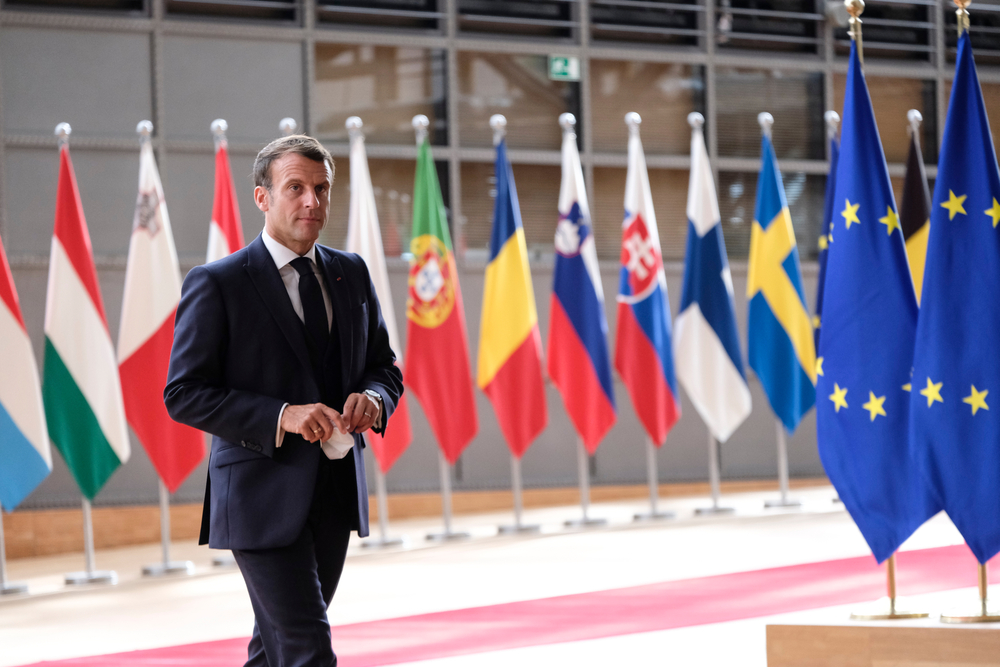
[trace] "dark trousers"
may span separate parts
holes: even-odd
[[[233,554],[246,583],[255,616],[255,624],[245,667],[336,667],[337,661],[331,645],[331,635],[327,612],[342,573],[352,526],[344,498],[349,496],[342,481],[353,477],[353,458],[321,462],[314,496],[306,525],[295,542],[283,548],[259,550],[234,550]]]

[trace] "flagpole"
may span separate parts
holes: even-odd
[[[826,125],[827,138],[828,142],[834,141],[837,136],[841,119],[839,114],[834,110],[827,110],[824,114],[824,118]],[[824,220],[823,225],[822,234],[828,234],[829,230],[826,227],[828,221]],[[832,503],[841,503],[840,497],[835,493]],[[828,172],[827,178],[833,178],[835,174]],[[832,163],[832,153],[830,159]],[[818,353],[818,344],[817,346],[817,355]]]
[[[783,423],[776,418],[777,447],[780,499],[765,500],[765,508],[784,507],[801,507],[802,503],[798,500],[788,499],[789,485],[789,473],[788,458],[785,429]]]
[[[873,604],[869,609],[850,614],[851,620],[865,620],[869,621],[884,620],[897,620],[921,618],[929,617],[929,612],[924,612],[908,610],[901,610],[899,604],[896,593],[896,556],[894,552],[886,561],[887,587],[887,597],[880,600]]]
[[[502,534],[535,533],[540,531],[540,525],[536,524],[522,524],[523,507],[522,490],[523,485],[522,480],[521,463],[520,458],[512,454],[511,459],[512,492],[513,496],[515,524],[511,525],[502,525],[498,527],[498,534]]]
[[[719,444],[717,440],[710,431],[708,436],[709,454],[709,473],[712,501],[712,507],[702,507],[695,510],[696,515],[728,514],[734,512],[734,508],[720,506],[720,467]]]
[[[66,585],[100,584],[116,585],[119,581],[115,571],[95,571],[94,542],[91,509],[91,502],[84,496],[82,502],[83,523],[85,548],[85,571],[66,574],[64,580]]]
[[[676,518],[675,512],[667,511],[662,512],[658,511],[659,488],[658,479],[657,448],[651,437],[646,436],[646,446],[647,479],[650,493],[650,513],[638,513],[634,515],[634,521],[644,521],[668,519]]]
[[[581,519],[568,520],[563,523],[567,527],[595,527],[608,524],[606,518],[592,518],[588,516],[590,501],[589,468],[589,458],[588,453],[581,438],[577,438],[577,456],[580,499],[582,514]]]
[[[290,136],[296,132],[298,125],[296,120],[291,117],[284,117],[279,123],[279,129],[283,136]]]
[[[161,530],[162,562],[147,565],[143,567],[142,572],[144,576],[157,577],[169,574],[183,573],[189,575],[194,574],[195,568],[192,561],[170,561],[169,545],[171,541],[169,491],[164,482],[159,479],[159,497]]]
[[[448,541],[469,538],[470,534],[466,532],[453,532],[451,523],[452,517],[451,486],[451,467],[443,453],[439,452],[439,470],[441,489],[444,532],[427,534],[426,539],[432,541]]]
[[[28,592],[28,585],[18,582],[8,582],[6,574],[6,563],[4,533],[3,522],[3,511],[0,507],[0,596],[4,595],[23,594]]]

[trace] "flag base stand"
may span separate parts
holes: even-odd
[[[633,522],[648,522],[672,519],[676,517],[676,513],[669,511],[662,512],[658,511],[659,492],[658,469],[656,455],[657,449],[652,439],[647,436],[646,441],[647,469],[647,478],[650,496],[650,513],[634,513]]]
[[[451,474],[450,463],[439,451],[439,471],[441,486],[443,520],[444,524],[444,532],[426,534],[426,540],[434,542],[445,542],[461,540],[470,538],[470,534],[466,532],[456,532],[451,529],[452,510],[451,499]]]
[[[929,617],[929,612],[917,611],[906,608],[905,604],[901,604],[901,599],[885,597],[873,603],[867,608],[851,613],[850,619],[857,621],[871,621],[917,619]]]
[[[674,519],[676,518],[676,513],[668,511],[665,512],[636,513],[633,517],[633,521],[638,522],[649,522]]]
[[[564,527],[575,528],[589,528],[605,526],[609,522],[604,518],[593,518],[585,517],[580,519],[568,520],[564,522]]]
[[[447,532],[426,534],[426,540],[434,542],[445,542],[469,539],[471,537],[469,533],[465,532]]]
[[[714,506],[708,507],[696,508],[694,511],[695,515],[700,516],[725,515],[732,514],[736,511],[731,507],[725,507]]]
[[[803,506],[800,501],[788,498],[789,484],[789,473],[788,458],[785,429],[783,424],[780,420],[776,420],[777,440],[777,451],[779,475],[779,479],[780,499],[765,500],[765,508],[794,508]]]
[[[694,513],[698,516],[723,515],[731,514],[735,512],[734,508],[730,507],[720,507],[719,502],[721,492],[719,454],[719,444],[710,431],[708,438],[709,454],[709,473],[712,501],[712,506],[699,508],[695,509]]]
[[[582,515],[581,519],[572,519],[564,521],[564,526],[568,528],[593,528],[607,525],[607,520],[603,518],[593,518],[588,516],[590,504],[589,464],[588,453],[582,439],[578,438],[577,449],[579,487]]]
[[[64,580],[66,585],[80,585],[93,584],[116,585],[118,581],[117,573],[113,571],[95,571],[94,566],[94,546],[91,504],[88,498],[84,497],[82,501],[82,515],[83,513],[85,571],[66,574]]]
[[[193,575],[195,571],[194,563],[190,561],[170,561],[162,563],[158,563],[147,565],[142,568],[142,576],[157,577],[174,574],[180,574]]]
[[[802,505],[801,501],[790,499],[784,499],[781,498],[777,499],[765,500],[765,508],[794,508],[801,507]]]
[[[987,594],[988,586],[987,568],[985,564],[979,564],[979,585],[980,603],[978,608],[966,609],[955,612],[942,614],[940,618],[941,623],[956,624],[995,622],[1000,622],[1000,609],[993,606],[989,603]]]
[[[26,594],[28,591],[28,586],[25,584],[17,582],[8,582],[0,586],[0,596],[5,595],[13,595]]]
[[[215,556],[212,561],[212,565],[216,567],[235,567],[236,563],[235,559],[230,552],[223,555]]]
[[[80,585],[93,584],[116,585],[118,581],[117,573],[113,571],[93,571],[91,572],[79,572],[66,574],[64,580],[66,585]]]
[[[380,535],[378,539],[370,538],[362,540],[361,545],[362,549],[374,549],[405,546],[405,541],[401,538],[394,538],[388,537],[388,506],[386,477],[380,466],[376,460],[375,472],[377,492],[376,491],[379,530]]]
[[[524,534],[539,533],[541,529],[541,526],[537,524],[518,524],[514,525],[504,525],[498,526],[498,534],[501,535]]]
[[[520,460],[516,455],[512,455],[511,460],[511,470],[513,505],[515,522],[512,524],[498,526],[498,535],[506,535],[538,533],[541,529],[540,525],[534,524],[522,524],[523,507],[522,490],[522,478]]]
[[[386,548],[390,547],[405,546],[405,541],[401,538],[389,538],[383,537],[378,539],[366,539],[361,542],[361,547],[365,549]]]

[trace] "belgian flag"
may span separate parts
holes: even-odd
[[[910,143],[902,196],[899,206],[899,215],[905,242],[907,256],[918,303],[920,302],[929,230],[929,223],[931,199],[919,139],[919,125],[911,111],[907,116],[911,118]]]

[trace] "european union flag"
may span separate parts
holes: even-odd
[[[805,305],[796,241],[776,159],[769,137],[762,138],[762,165],[758,180],[755,219],[752,225],[748,275],[749,321],[749,363],[759,378],[773,410],[789,432],[794,431],[803,416],[815,403],[816,361],[812,323]]]
[[[829,172],[826,183],[824,210],[821,232],[818,239],[819,254],[818,259],[818,281],[815,305],[815,314],[813,320],[815,348],[819,350],[819,341],[822,322],[822,316],[827,262],[830,240],[834,223],[834,199],[836,184],[836,174],[839,157],[839,143],[835,136],[830,138],[830,157]]]
[[[913,390],[910,399],[911,447],[924,476],[980,563],[984,563],[1000,551],[1000,414],[989,405],[1000,391],[1000,351],[996,339],[1000,326],[1000,175],[973,57],[968,31],[959,38],[957,61],[935,185],[914,359]]]
[[[837,212],[829,250],[818,363],[817,437],[820,457],[829,478],[879,563],[889,557],[920,525],[939,511],[909,454],[907,432],[910,404],[908,390],[918,309],[908,269],[902,233],[883,152],[856,46],[852,44],[845,94],[834,207]]]

